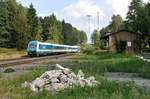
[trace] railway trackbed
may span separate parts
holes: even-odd
[[[12,59],[4,60],[0,60],[0,68],[4,68],[18,65],[27,64],[40,61],[44,60],[53,59],[57,59],[61,57],[65,57],[75,55],[73,54],[63,54],[59,55],[47,56],[41,57],[37,57],[29,58],[31,57],[26,58],[28,57],[17,59]]]

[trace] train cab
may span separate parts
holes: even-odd
[[[30,56],[38,54],[36,53],[37,49],[37,43],[39,42],[35,41],[30,41],[28,45],[28,50],[27,48],[28,51],[28,55]]]

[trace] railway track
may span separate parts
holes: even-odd
[[[31,57],[26,58],[28,57],[23,58],[13,59],[4,60],[0,60],[0,68],[6,68],[7,67],[19,65],[32,63],[38,61],[36,62],[49,59],[57,59],[61,57],[73,56],[72,55],[74,54],[62,54],[60,55],[47,56],[43,57],[37,57],[29,58]]]

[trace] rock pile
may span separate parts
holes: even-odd
[[[99,82],[95,80],[95,78],[93,76],[89,77],[86,79],[84,77],[84,72],[83,74],[82,70],[79,70],[77,75],[70,70],[69,68],[65,68],[58,64],[56,64],[56,68],[58,69],[54,70],[48,71],[43,74],[38,78],[37,78],[33,81],[30,83],[26,82],[22,84],[22,87],[29,87],[32,91],[37,92],[42,91],[44,89],[51,91],[58,91],[63,90],[67,88],[72,88],[76,86],[79,86],[84,87],[85,85],[90,86],[95,86],[99,84]]]

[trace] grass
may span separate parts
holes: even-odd
[[[2,78],[2,72],[0,70],[0,78]]]
[[[78,87],[71,89],[66,89],[65,91],[61,91],[55,94],[52,94],[52,93],[45,90],[37,94],[36,94],[32,92],[27,88],[21,88],[21,84],[25,82],[26,81],[30,82],[34,80],[35,78],[40,76],[43,72],[48,71],[42,69],[38,70],[34,70],[29,73],[25,75],[17,76],[19,77],[9,79],[5,78],[0,78],[0,98],[19,99],[150,99],[149,95],[144,88],[138,88],[134,86],[133,82],[127,82],[109,81],[100,76],[104,74],[104,72],[133,72],[141,74],[139,75],[143,77],[144,77],[145,72],[147,76],[149,79],[149,74],[148,70],[150,70],[150,64],[142,61],[138,59],[131,55],[110,54],[98,53],[100,54],[92,55],[84,55],[76,56],[71,59],[68,59],[64,61],[73,62],[77,62],[78,65],[73,66],[69,66],[73,71],[73,72],[77,73],[79,69],[82,69],[85,74],[85,77],[91,76],[95,76],[96,80],[98,80],[101,84],[95,87],[89,87],[87,86],[83,88],[82,87]]]
[[[125,82],[109,81],[104,79],[97,75],[96,78],[101,84],[95,87],[89,87],[87,86],[83,88],[82,87],[78,87],[71,89],[71,88],[64,91],[59,92],[55,94],[52,94],[52,93],[45,90],[37,94],[32,92],[27,88],[21,88],[21,84],[25,81],[31,82],[32,81],[37,77],[38,77],[46,70],[34,70],[32,71],[26,75],[18,76],[20,77],[10,79],[2,78],[0,80],[0,87],[1,85],[0,92],[0,98],[5,99],[5,98],[14,99],[148,99],[150,98],[149,96],[144,89],[135,87],[132,82]],[[85,74],[88,75],[88,73]]]
[[[81,66],[78,68],[81,68],[86,71],[83,72],[87,72],[89,70],[92,72],[94,69],[94,73],[97,72],[95,73],[103,74],[105,72],[120,72],[137,73],[138,75],[138,76],[146,78],[150,78],[150,63],[145,62],[135,57],[135,55],[129,55],[113,54],[103,54],[99,55],[89,55],[77,56],[72,59],[75,61],[79,61],[81,65],[83,65],[83,67]],[[90,69],[88,69],[89,67]]]
[[[0,49],[0,59],[6,59],[15,58],[19,58],[23,56],[27,55],[27,51],[25,50],[19,51],[15,49],[1,48]]]

